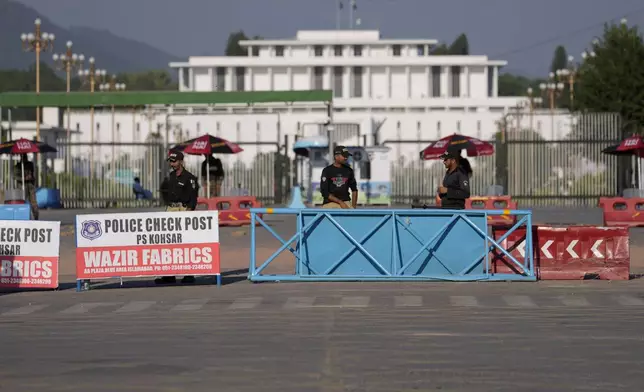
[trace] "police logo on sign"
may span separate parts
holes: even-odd
[[[92,240],[99,238],[102,234],[101,222],[92,220],[90,221],[86,221],[82,222],[81,236],[87,239]]]

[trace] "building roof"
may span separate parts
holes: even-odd
[[[266,40],[262,39],[258,40],[243,40],[239,42],[240,46],[275,46],[279,45],[290,46],[330,45],[414,45],[434,45],[439,42],[434,39],[382,39],[379,30],[303,30],[297,32],[296,37],[287,39]]]

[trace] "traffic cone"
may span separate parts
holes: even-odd
[[[303,203],[301,193],[301,188],[298,186],[294,186],[293,188],[292,186],[291,197],[291,201],[288,207],[289,208],[295,209],[299,209],[306,208],[306,205]]]

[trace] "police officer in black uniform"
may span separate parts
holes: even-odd
[[[182,152],[176,151],[171,151],[167,159],[173,171],[167,176],[167,181],[162,188],[166,191],[167,203],[166,211],[195,211],[197,204],[199,185],[196,177],[185,169],[183,162],[184,156]],[[155,283],[159,284],[176,282],[176,277],[172,276],[166,276],[155,279]],[[195,279],[194,276],[184,276],[181,283],[194,283]]]
[[[441,156],[447,171],[443,180],[442,186],[438,187],[437,192],[441,200],[441,207],[445,209],[465,209],[465,200],[470,197],[469,173],[463,168],[459,164],[460,157],[458,153],[448,151]]]

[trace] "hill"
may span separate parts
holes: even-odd
[[[31,53],[24,53],[21,49],[20,34],[33,32],[34,20],[40,17],[44,32],[52,33],[56,36],[54,51],[58,53],[63,52],[67,41],[72,40],[74,52],[83,53],[86,57],[95,56],[97,67],[107,69],[110,73],[133,72],[139,72],[152,69],[167,70],[169,62],[181,60],[180,58],[146,44],[137,41],[119,37],[107,31],[94,29],[86,27],[74,27],[67,29],[58,26],[32,8],[10,0],[0,0],[0,69],[26,69],[35,62],[35,55]],[[52,53],[45,53],[41,59],[51,65],[52,61]]]

